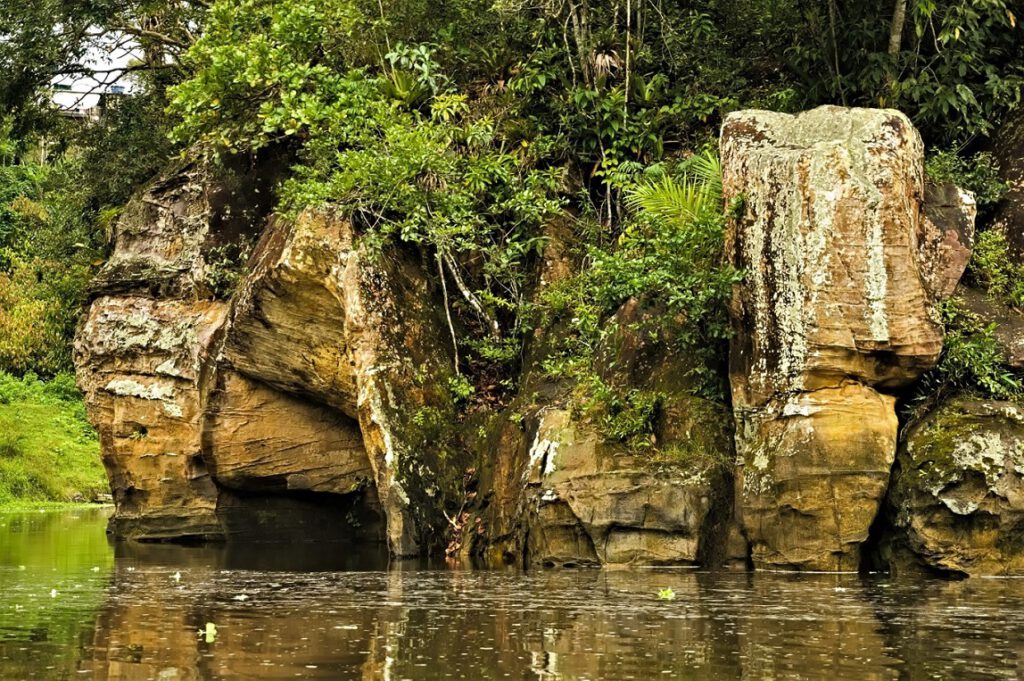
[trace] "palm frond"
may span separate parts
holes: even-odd
[[[710,192],[718,196],[722,195],[722,175],[720,159],[713,151],[708,150],[694,156],[689,160],[686,166],[686,175],[691,176],[708,186]]]
[[[720,163],[716,155],[709,152],[688,159],[683,176],[678,180],[669,175],[641,184],[627,192],[626,204],[633,211],[647,213],[658,219],[683,222],[689,222],[721,209],[722,184]]]

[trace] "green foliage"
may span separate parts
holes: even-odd
[[[101,255],[100,236],[88,222],[89,213],[85,195],[78,183],[81,168],[79,159],[67,158],[50,165],[31,162],[28,158],[20,164],[0,167],[0,367],[18,373],[33,371],[50,375],[71,369],[71,340],[85,294],[85,287],[93,272],[93,264]]]
[[[452,395],[453,400],[457,403],[465,402],[471,398],[475,393],[475,389],[472,383],[464,376],[460,375],[450,377],[448,382],[450,391]]]
[[[979,209],[983,213],[997,204],[1009,189],[1009,184],[1000,177],[997,163],[991,152],[980,152],[965,158],[954,149],[942,149],[928,155],[926,162],[926,174],[932,180],[939,183],[950,182],[973,193]]]
[[[1024,307],[1024,267],[1018,264],[1011,255],[1006,234],[999,230],[986,230],[977,235],[975,246],[968,268],[968,276],[973,283],[986,291],[995,300],[1014,307]]]
[[[724,305],[742,274],[721,263],[725,218],[722,205],[720,172],[715,158],[705,153],[681,164],[678,181],[668,174],[661,180],[639,184],[627,192],[627,202],[635,211],[635,218],[620,234],[614,249],[590,251],[591,266],[587,274],[586,294],[591,305],[606,313],[616,308],[629,298],[644,298],[651,304],[663,304],[667,314],[660,322],[671,326],[683,346],[697,353],[711,351],[728,337],[729,329]]]
[[[610,385],[594,371],[595,354],[603,339],[615,331],[618,323],[608,318],[631,298],[663,311],[651,322],[655,327],[632,329],[639,334],[668,332],[678,351],[693,360],[689,379],[701,394],[722,399],[719,363],[729,331],[725,303],[742,274],[722,263],[724,218],[720,172],[716,156],[707,152],[680,163],[677,176],[669,174],[640,182],[627,189],[627,203],[636,213],[611,248],[589,248],[587,254],[588,267],[576,276],[551,288],[544,296],[548,325],[556,325],[559,319],[567,321],[572,332],[564,336],[544,365],[549,374],[572,378],[577,385],[574,400],[578,408],[598,424],[606,436],[638,448],[651,448],[651,435],[663,396],[656,391]]]
[[[77,498],[87,500],[107,491],[106,478],[99,460],[99,446],[96,435],[87,421],[81,395],[74,386],[74,377],[64,373],[45,383],[30,372],[20,379],[0,371],[0,505],[21,501],[71,501]]]
[[[1011,3],[1006,0],[908,0],[906,20],[895,53],[889,51],[893,2],[889,0],[840,0],[830,3],[811,4],[802,12],[801,29],[794,32],[796,40],[788,52],[798,73],[802,73],[809,102],[829,101],[851,105],[892,107],[908,113],[929,139],[941,142],[962,142],[991,132],[1003,114],[1020,102],[1024,70],[1024,36]]]
[[[923,407],[940,403],[944,397],[959,392],[971,392],[994,399],[1016,399],[1021,397],[1024,384],[1016,373],[1005,365],[1005,357],[995,336],[996,324],[985,324],[965,307],[961,299],[955,297],[941,303],[940,311],[946,332],[944,346],[938,365],[922,378],[915,397],[911,401],[912,408],[916,406],[915,411],[924,411]]]
[[[655,443],[652,435],[663,397],[659,392],[636,388],[622,389],[611,386],[593,373],[581,372],[574,396],[577,409],[591,419],[607,439],[623,443],[633,451],[652,450]]]
[[[243,238],[238,241],[224,244],[210,248],[205,257],[206,269],[204,275],[205,282],[215,297],[222,300],[229,299],[236,289],[244,273],[246,264],[253,248],[252,240]]]

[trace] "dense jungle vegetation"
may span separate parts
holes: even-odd
[[[719,252],[727,207],[721,204],[714,139],[724,114],[745,107],[793,112],[824,103],[901,109],[920,127],[929,149],[928,172],[976,191],[983,221],[1004,190],[988,150],[991,134],[1020,101],[1024,74],[1024,35],[1011,0],[452,0],[3,0],[0,28],[0,368],[15,375],[59,376],[71,370],[70,341],[87,293],[87,282],[105,257],[112,225],[130,195],[183,154],[215,164],[226,157],[276,155],[291,167],[277,190],[278,211],[292,214],[309,206],[330,206],[347,214],[373,244],[414,243],[433,264],[433,273],[452,294],[453,334],[466,380],[452,388],[467,400],[482,389],[472,377],[484,374],[512,392],[510,367],[521,361],[527,329],[541,319],[562,319],[568,329],[544,363],[548,373],[574,378],[612,436],[627,441],[643,435],[658,395],[616,392],[593,373],[591,360],[610,314],[632,296],[661,312],[659,325],[670,325],[679,344],[695,352],[696,391],[723,399],[721,360],[727,329],[722,303],[741,274],[723,266]],[[992,331],[950,306],[948,360],[928,378],[932,385],[969,387],[1003,397],[1019,393],[1021,381],[992,354]],[[578,273],[535,301],[530,277],[553,215],[571,216]],[[50,83],[86,78],[99,93],[114,83],[131,85],[98,123],[86,124],[59,116],[50,102]],[[971,277],[1013,307],[1024,304],[1021,278],[998,235],[981,233]],[[128,49],[133,56],[122,64],[97,64],[95,54]],[[228,273],[245,258],[245,243],[222,263]]]

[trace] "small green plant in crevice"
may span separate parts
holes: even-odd
[[[909,402],[910,414],[912,418],[920,415],[952,394],[967,392],[987,398],[1006,400],[1020,399],[1024,394],[1024,383],[1019,375],[1005,364],[1005,358],[995,334],[996,324],[985,324],[963,304],[962,298],[954,297],[940,304],[940,312],[946,331],[944,347],[938,365],[923,376],[914,395]]]
[[[1024,267],[1016,262],[1011,253],[1009,243],[1005,234],[999,230],[987,230],[978,234],[967,272],[970,281],[987,292],[994,300],[1012,307],[1024,307]]]
[[[466,376],[460,374],[448,377],[448,388],[455,403],[463,403],[469,400],[476,392],[474,385]]]
[[[961,188],[972,192],[979,210],[983,214],[1003,197],[1009,188],[1009,184],[1001,178],[996,160],[990,152],[980,152],[968,157],[961,156],[956,149],[949,148],[932,152],[926,159],[926,173],[929,179],[937,183],[950,182]]]
[[[215,246],[209,249],[205,258],[206,266],[204,274],[205,282],[216,300],[226,300],[232,296],[245,273],[245,265],[250,255],[253,245],[252,240],[243,238],[239,241]]]
[[[578,375],[578,381],[573,394],[573,405],[580,415],[590,419],[607,439],[623,443],[632,451],[651,450],[656,444],[654,436],[656,422],[663,397],[659,392],[634,388],[624,390],[610,385],[594,373]]]

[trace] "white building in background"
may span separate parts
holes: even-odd
[[[93,89],[75,89],[73,85],[61,83],[54,83],[51,87],[51,99],[64,117],[93,121],[98,121],[105,109],[109,106],[111,98],[121,96],[127,93],[127,89],[121,85],[114,85],[108,86],[101,92],[97,92]]]
[[[92,77],[58,78],[51,83],[50,98],[63,115],[69,118],[96,121],[113,98],[131,93],[132,87],[131,79],[124,75],[112,79],[110,69],[125,68],[136,56],[131,48],[107,49],[100,47],[93,47],[85,56],[83,62],[85,66],[96,69],[98,75]]]

